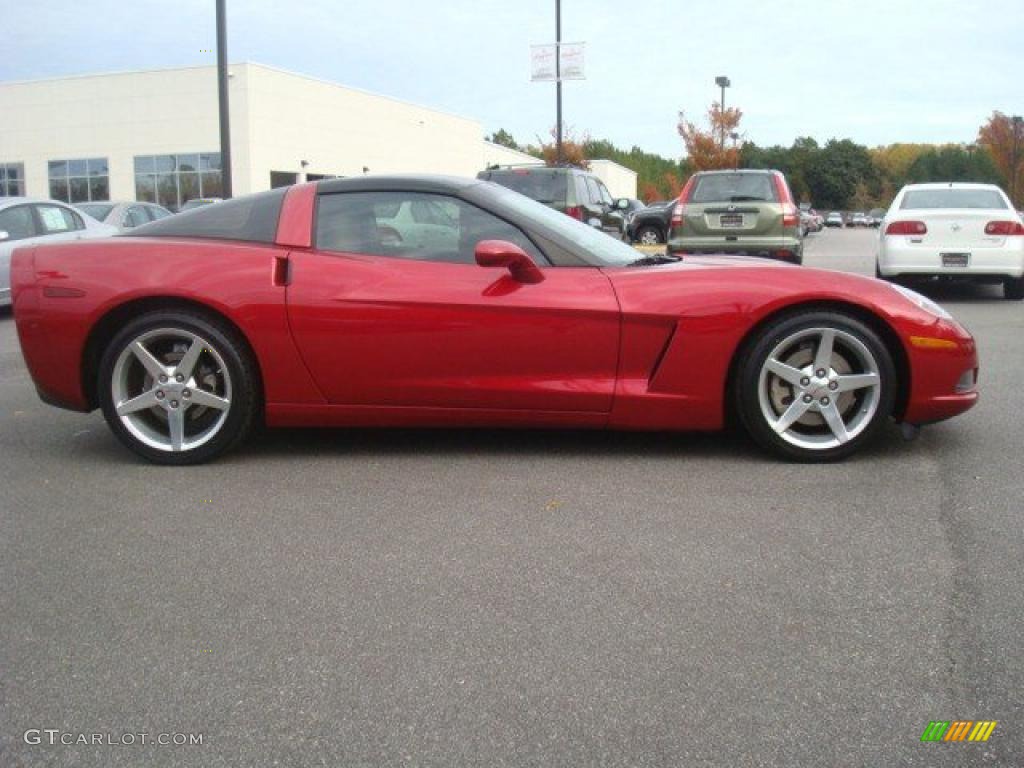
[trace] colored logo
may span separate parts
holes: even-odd
[[[987,742],[998,722],[996,721],[931,721],[925,729],[920,740],[924,742],[960,742],[964,741],[979,742]]]

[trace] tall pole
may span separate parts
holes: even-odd
[[[725,145],[725,89],[732,84],[727,76],[718,76],[715,81],[720,87],[721,91],[720,110],[720,149],[724,151]]]
[[[216,0],[217,51],[218,73],[219,120],[222,186],[222,196],[226,199],[232,197],[232,169],[230,135],[228,77],[226,34],[226,19],[225,0]]]
[[[721,138],[721,147],[724,151],[725,143],[725,123],[724,119],[725,111],[725,85],[723,81],[721,85],[721,97],[720,106],[722,119],[720,128]]]
[[[1019,156],[1019,148],[1020,128],[1022,121],[1022,116],[1014,116],[1010,118],[1013,132],[1012,162],[1010,172],[1010,193],[1011,201],[1015,207],[1019,207],[1019,203],[1017,199],[1017,183]]]
[[[561,23],[561,14],[560,12],[561,0],[556,0],[556,99],[557,103],[556,108],[556,165],[561,165],[563,153],[562,97],[562,85],[560,67]]]

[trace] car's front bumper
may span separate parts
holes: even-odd
[[[920,425],[948,419],[973,407],[978,399],[977,383],[979,364],[976,345],[972,336],[955,321],[938,320],[932,328],[915,333],[904,339],[910,371],[910,393],[902,420],[911,424]]]

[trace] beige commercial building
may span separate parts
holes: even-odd
[[[155,201],[174,208],[192,197],[221,195],[216,67],[199,67],[80,76],[0,84],[0,192],[81,202],[94,199]],[[436,173],[471,176],[488,166],[536,162],[532,157],[485,141],[482,122],[251,62],[231,65],[229,82],[234,193],[245,194],[306,179],[374,173]],[[636,197],[636,174],[609,161],[598,161],[594,168],[615,196]]]

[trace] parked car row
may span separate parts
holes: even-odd
[[[869,212],[852,212],[844,215],[842,212],[836,211],[830,212],[825,221],[825,226],[830,227],[879,227],[881,223],[884,213],[884,209],[873,209]]]

